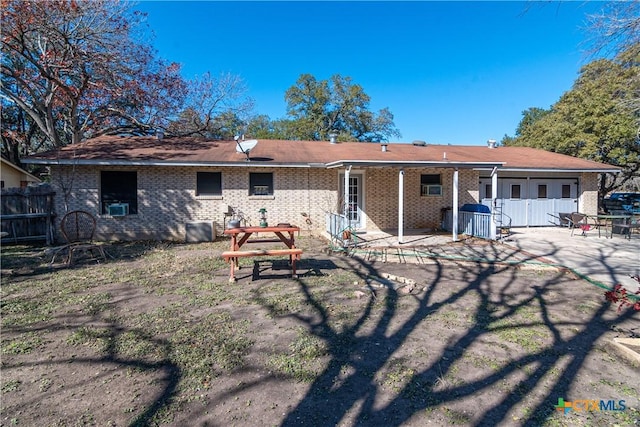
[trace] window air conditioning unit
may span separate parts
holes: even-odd
[[[424,196],[441,196],[442,194],[442,185],[430,184],[423,184],[421,187],[421,195]]]
[[[129,211],[129,204],[127,203],[120,203],[116,204],[110,204],[108,207],[108,213],[110,216],[119,217],[128,215]]]

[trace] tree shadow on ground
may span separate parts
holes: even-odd
[[[612,321],[604,315],[612,308],[603,300],[593,302],[594,308],[587,319],[559,320],[553,317],[572,295],[558,291],[572,284],[564,272],[548,273],[543,280],[532,280],[530,286],[522,287],[519,266],[534,258],[517,249],[510,251],[496,244],[487,244],[481,249],[469,248],[477,257],[499,259],[497,263],[450,261],[431,258],[416,266],[424,289],[405,295],[400,287],[375,285],[371,278],[379,278],[390,265],[370,262],[354,257],[310,257],[300,263],[300,279],[286,283],[295,286],[310,311],[283,314],[266,300],[255,300],[277,317],[289,317],[325,344],[328,361],[297,403],[282,419],[282,426],[306,425],[327,426],[338,425],[348,418],[351,425],[402,425],[421,413],[455,403],[501,386],[505,380],[516,381],[509,393],[503,394],[491,404],[471,409],[470,413],[451,414],[461,424],[484,425],[508,424],[515,409],[526,402],[533,404],[526,418],[518,420],[518,425],[539,425],[552,414],[558,397],[567,397],[576,374],[583,368],[587,355],[594,350],[596,341],[616,324],[629,319],[634,312],[626,311]],[[147,335],[112,319],[101,329],[104,341],[110,343],[100,357],[61,358],[37,363],[52,365],[56,363],[109,364],[131,369],[155,371],[159,373],[149,405],[131,421],[131,425],[150,425],[178,396],[177,388],[184,375],[168,354],[172,351],[170,340]],[[454,334],[441,333],[447,339],[445,343],[422,343],[429,353],[419,368],[413,369],[393,396],[383,401],[379,376],[402,355],[403,345],[409,342],[416,331],[437,324],[448,314],[468,318],[467,327]],[[536,328],[545,338],[537,347],[515,352],[508,362],[490,370],[479,370],[481,375],[461,381],[450,381],[457,364],[465,363],[465,354],[484,340],[495,340],[495,334],[517,332]],[[367,291],[359,312],[347,322],[337,322],[328,302],[315,292],[312,280],[345,267],[357,273]],[[112,344],[126,333],[133,333],[138,340],[158,350],[161,356],[152,361],[144,357],[124,357]],[[222,398],[231,399],[245,389],[278,380],[270,372],[251,383],[245,383],[223,394]],[[89,321],[78,314],[75,324],[72,315],[59,318],[46,328],[79,326]],[[276,279],[287,273],[286,263],[276,263]],[[508,322],[512,316],[523,311],[532,315],[519,317],[517,323]],[[530,400],[531,392],[544,388],[543,397]],[[271,276],[258,265],[260,279]],[[135,248],[130,259],[136,259],[143,252]],[[24,406],[38,405],[38,395]],[[128,298],[120,291],[112,289],[122,298]],[[264,372],[264,366],[256,366],[255,371]],[[396,264],[397,271],[402,271],[402,264]]]
[[[558,322],[549,315],[549,308],[560,304],[555,288],[565,280],[560,272],[544,283],[534,286],[521,295],[513,295],[509,286],[517,279],[517,269],[513,269],[510,282],[497,286],[491,283],[494,274],[507,272],[510,257],[518,264],[524,261],[517,249],[497,263],[476,263],[454,264],[462,272],[467,284],[451,291],[447,298],[438,300],[433,296],[444,284],[445,265],[437,260],[435,274],[430,273],[423,293],[410,296],[417,303],[410,313],[401,303],[399,291],[387,287],[381,315],[373,315],[374,306],[377,302],[374,288],[359,317],[348,326],[340,327],[332,325],[330,312],[325,303],[316,297],[304,279],[298,281],[299,288],[315,315],[289,314],[325,343],[330,359],[326,366],[294,409],[290,411],[282,422],[282,426],[309,425],[337,425],[347,417],[356,425],[402,425],[419,412],[457,401],[496,386],[517,372],[520,376],[514,390],[481,414],[459,415],[465,423],[476,425],[496,425],[507,421],[511,411],[526,400],[529,393],[549,379],[553,371],[561,370],[542,399],[538,399],[528,418],[518,421],[519,425],[537,425],[554,413],[554,405],[559,397],[567,396],[573,379],[584,363],[595,342],[606,332],[611,330],[611,322],[603,317],[611,307],[603,300],[585,323]],[[390,361],[417,328],[424,327],[426,321],[468,296],[475,302],[465,315],[474,319],[465,334],[453,338],[427,366],[413,374],[391,401],[379,402],[379,384],[375,378]],[[508,363],[478,378],[460,383],[446,384],[444,380],[472,346],[494,333],[516,331],[522,328],[543,328],[548,339],[536,349],[516,356]],[[510,324],[504,320],[528,307],[536,307],[538,314],[518,324]],[[354,258],[362,278],[381,275],[377,268]],[[622,322],[634,314],[628,311],[615,320]],[[391,326],[398,318],[402,319],[401,327]],[[568,336],[564,328],[578,329]]]

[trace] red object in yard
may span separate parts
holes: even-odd
[[[589,231],[591,227],[591,225],[589,224],[581,224],[580,227],[581,230],[584,231]]]

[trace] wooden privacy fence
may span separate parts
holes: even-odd
[[[0,216],[2,243],[15,243],[27,241],[45,241],[48,246],[54,241],[54,214],[53,202],[55,193],[49,185],[40,185],[23,188],[12,188],[2,190]]]

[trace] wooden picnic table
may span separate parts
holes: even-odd
[[[239,258],[246,257],[279,256],[288,255],[290,264],[292,268],[292,277],[296,278],[296,261],[301,258],[302,250],[295,247],[295,233],[300,232],[300,228],[296,226],[288,224],[279,224],[275,226],[262,227],[258,226],[230,228],[225,230],[224,234],[231,236],[230,250],[223,252],[221,256],[230,264],[230,282],[235,282],[235,269],[239,267]],[[267,249],[245,250],[240,249],[246,244],[273,243],[282,242],[287,249]],[[260,233],[268,233],[270,236],[266,238],[259,237],[251,239],[252,235],[257,235]]]

